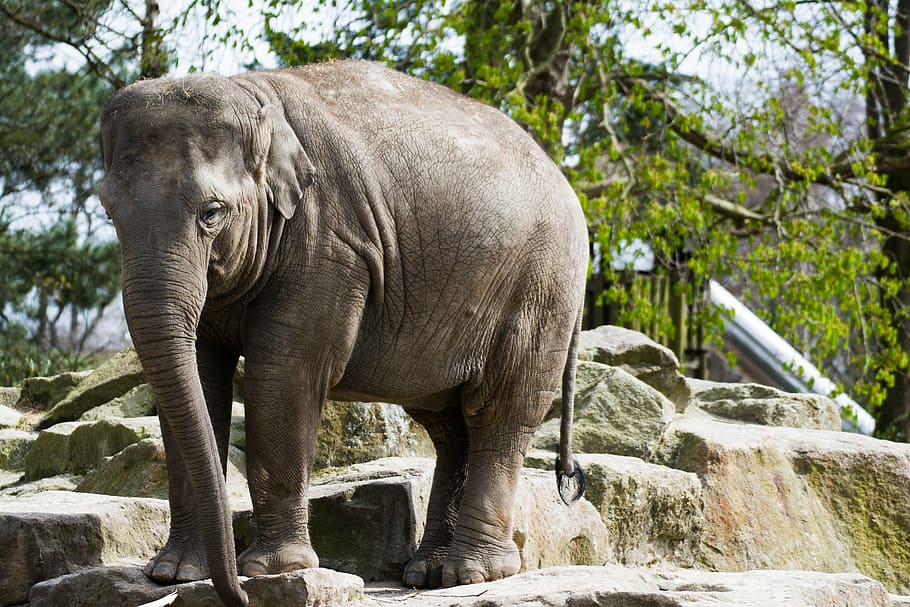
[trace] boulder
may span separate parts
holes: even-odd
[[[85,567],[102,565],[127,557],[151,558],[166,540],[169,527],[168,503],[158,500],[123,498],[66,492],[47,492],[23,498],[0,498],[0,544],[3,548],[3,565],[0,569],[0,606],[20,604],[27,600],[29,588],[35,583],[73,572]]]
[[[424,429],[405,412],[403,408],[395,404],[328,401],[324,407],[320,430],[317,436],[317,449],[314,465],[315,469],[343,466],[389,457],[432,457],[435,453],[431,440]]]
[[[745,384],[725,383],[688,379],[692,394],[690,405],[718,416],[755,424],[817,429],[837,431],[841,429],[841,421],[838,406],[829,398],[820,395],[787,393],[774,388],[757,384]]]
[[[128,446],[118,453],[102,462],[96,469],[88,473],[83,481],[76,487],[75,491],[120,496],[147,497],[168,500],[168,481],[165,452],[162,440],[158,438],[147,438]],[[233,508],[251,508],[245,470],[245,457],[242,451],[233,446],[229,448],[227,482],[228,497]]]
[[[126,393],[106,403],[88,410],[79,417],[79,421],[92,421],[117,417],[122,418],[156,416],[156,402],[150,384],[144,383],[133,388]]]
[[[599,565],[615,559],[611,546],[611,538],[596,508],[585,498],[568,507],[558,497],[553,471],[526,469],[522,473],[516,493],[515,509],[513,515],[513,539],[519,550],[522,571],[533,570],[560,565]]]
[[[44,429],[60,422],[76,420],[87,411],[122,395],[145,381],[143,371],[135,351],[130,349],[117,354],[85,377],[44,415],[37,425],[37,429]]]
[[[56,607],[64,604],[70,607],[94,607],[101,604],[107,607],[132,607],[173,595],[172,607],[222,607],[209,580],[171,586],[162,586],[149,580],[136,565],[90,569],[36,584],[29,595],[30,607]],[[275,575],[243,578],[240,584],[249,595],[251,605],[293,605],[303,607],[330,607],[356,604],[363,594],[363,581],[355,576],[320,568]]]
[[[583,361],[578,364],[577,377],[577,389],[574,416],[573,446],[578,452],[593,453],[609,453],[649,459],[653,456],[665,429],[674,416],[675,407],[664,395],[621,369],[603,364]],[[559,403],[558,398],[548,415],[548,420],[536,432],[533,444],[536,449],[555,450],[559,440]]]
[[[41,431],[25,459],[26,480],[31,480],[62,473],[83,474],[87,471],[98,466],[104,458],[119,452],[127,446],[145,438],[160,437],[160,429],[157,417],[143,417],[103,420],[92,422],[65,422]]]
[[[712,606],[735,607],[891,607],[890,598],[878,582],[857,574],[832,574],[798,571],[760,571],[744,573],[721,573],[693,570],[656,571],[611,565],[599,567],[560,567],[523,573],[500,581],[420,592],[415,592],[388,585],[366,589],[366,599],[357,607],[379,607],[383,605],[395,605],[399,607],[706,607]]]
[[[0,429],[9,428],[17,428],[23,420],[23,417],[21,413],[10,407],[0,404]]]
[[[24,470],[25,466],[25,458],[28,451],[36,439],[36,435],[33,433],[12,429],[0,429],[0,469],[9,470]]]
[[[415,551],[424,530],[427,503],[432,481],[433,460],[419,458],[389,458],[316,475],[310,489],[310,530],[312,543],[322,566],[359,576],[368,581],[400,578],[403,569]]]
[[[0,387],[0,406],[7,407],[15,407],[21,396],[21,388],[17,387]]]
[[[581,332],[578,359],[592,361],[620,368],[665,395],[680,411],[684,409],[689,399],[689,388],[680,370],[681,366],[677,357],[672,350],[655,342],[642,333],[617,326],[603,325],[591,330]]]
[[[22,410],[36,409],[44,411],[52,407],[61,400],[85,378],[93,372],[90,371],[82,371],[78,372],[68,372],[53,376],[45,377],[35,377],[26,379],[19,385],[20,395],[15,408]]]
[[[682,416],[671,425],[659,458],[671,466],[698,474],[704,489],[705,530],[702,536],[699,561],[710,568],[727,571],[755,569],[803,569],[821,571],[858,571],[881,581],[891,592],[906,593],[910,590],[910,464],[910,446],[849,433],[728,423],[703,416]]]
[[[688,566],[695,564],[705,521],[702,509],[702,489],[698,477],[694,474],[648,463],[636,458],[604,454],[578,454],[577,458],[585,472],[588,481],[585,497],[597,510],[606,529],[612,560],[628,565],[650,565],[661,563]],[[530,453],[525,462],[527,466],[551,471],[555,468],[555,454],[536,450]],[[552,472],[545,476],[552,484]]]
[[[424,428],[411,418],[402,407],[392,404],[327,401],[324,408],[317,440],[317,448],[313,468],[317,470],[327,468],[340,467],[387,457],[430,457],[435,454],[434,447]],[[230,443],[245,450],[245,405],[236,401],[233,406]]]

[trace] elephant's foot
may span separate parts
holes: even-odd
[[[517,548],[511,539],[500,543],[490,543],[486,542],[467,548],[453,546],[449,557],[443,565],[441,579],[442,586],[448,587],[464,584],[472,584],[499,580],[517,573],[521,565],[521,559]]]
[[[276,574],[309,568],[316,568],[319,564],[319,559],[312,547],[308,543],[290,544],[284,544],[275,549],[261,548],[255,541],[250,547],[242,553],[238,560],[238,568],[241,575],[250,577],[259,575]]]
[[[448,555],[448,547],[427,548],[423,543],[404,569],[402,580],[405,586],[416,588],[432,588],[439,587],[442,583],[442,569]]]
[[[171,537],[165,547],[147,563],[143,570],[146,575],[157,582],[168,584],[196,581],[209,577],[209,573],[206,558],[202,548],[202,542],[195,538],[187,538],[181,539]]]

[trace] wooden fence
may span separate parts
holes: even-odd
[[[602,273],[595,272],[588,282],[583,323],[585,329],[607,324],[617,325],[641,332],[657,342],[670,348],[677,356],[689,377],[707,379],[707,353],[704,347],[704,324],[698,321],[696,312],[705,302],[706,285],[697,285],[693,288],[683,270],[661,268],[655,272],[623,272],[620,279],[631,299],[648,301],[657,312],[657,318],[670,319],[669,323],[656,321],[643,323],[639,320],[622,322],[620,312],[616,304],[605,304],[602,294],[613,285],[606,281]]]

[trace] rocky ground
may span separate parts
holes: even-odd
[[[519,488],[514,539],[522,555],[522,573],[501,582],[420,592],[402,587],[395,581],[420,540],[432,477],[432,446],[423,431],[396,405],[333,402],[326,407],[311,495],[311,532],[323,569],[243,580],[254,605],[449,606],[768,606],[910,606],[910,558],[910,447],[843,432],[835,403],[823,397],[787,394],[764,386],[687,381],[678,374],[675,356],[638,333],[604,326],[583,336],[576,415],[576,450],[590,480],[585,498],[569,509],[557,497],[552,469],[558,430],[557,408],[538,433]],[[139,567],[165,542],[168,526],[166,470],[154,402],[134,353],[126,351],[93,372],[30,379],[0,394],[0,605],[60,606],[219,605],[208,582],[163,588],[143,577]],[[242,371],[238,373],[228,481],[238,548],[252,537],[251,507],[244,481]]]

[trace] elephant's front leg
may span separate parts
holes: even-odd
[[[176,445],[171,425],[163,415],[159,415],[166,455],[169,487],[169,500],[171,515],[169,539],[164,547],[145,567],[144,573],[160,583],[188,582],[207,578],[209,574],[201,536],[194,494],[190,485],[185,465]],[[226,471],[232,400],[232,382],[239,355],[201,339],[197,343],[197,365],[210,418],[218,447],[222,471]]]
[[[318,566],[318,558],[311,545],[309,536],[307,492],[325,391],[320,382],[313,382],[302,366],[295,367],[283,356],[252,357],[248,354],[245,373],[247,459],[247,471],[256,522],[256,535],[250,547],[240,555],[238,562],[240,574],[248,576],[279,573]]]

